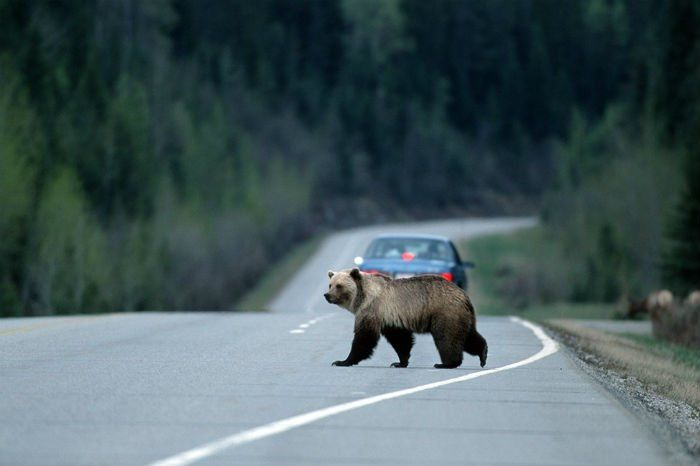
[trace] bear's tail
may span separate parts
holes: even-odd
[[[467,337],[464,346],[464,350],[471,355],[479,356],[480,360],[481,367],[484,367],[486,363],[488,351],[488,346],[486,340],[474,328]]]

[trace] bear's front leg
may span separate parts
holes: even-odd
[[[342,366],[340,367],[350,366],[356,364],[356,363],[349,362],[349,360],[347,359],[345,360],[341,360],[335,361],[331,364],[334,366]]]
[[[361,324],[356,324],[355,331],[355,335],[352,344],[350,353],[346,359],[342,361],[337,361],[333,362],[332,366],[351,366],[371,357],[379,339],[379,332],[374,325]]]
[[[411,350],[414,343],[414,338],[413,333],[409,330],[396,327],[386,327],[382,329],[382,333],[394,349],[399,357],[399,362],[395,362],[391,364],[391,367],[398,368],[404,368],[408,366]]]

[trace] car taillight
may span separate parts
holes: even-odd
[[[415,258],[415,254],[411,252],[405,252],[401,254],[402,260],[406,261],[404,262],[409,262],[413,260]]]
[[[449,281],[453,281],[453,274],[450,272],[444,272],[440,274],[440,276]]]

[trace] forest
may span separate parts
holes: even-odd
[[[608,302],[664,285],[683,292],[700,282],[700,3],[695,0],[439,0],[32,0],[0,0],[0,314],[6,316],[130,310],[231,309],[242,293],[295,244],[327,229],[387,220],[465,215],[539,214],[555,251],[542,266],[565,278],[550,298]]]

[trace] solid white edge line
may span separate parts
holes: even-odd
[[[542,328],[528,321],[515,317],[510,317],[511,321],[521,324],[533,332],[543,345],[542,349],[534,355],[520,361],[492,369],[483,370],[458,377],[352,401],[284,419],[231,435],[226,437],[149,464],[148,466],[185,466],[216,454],[226,449],[274,435],[315,422],[322,419],[384,401],[468,380],[528,365],[555,353],[558,349],[557,343],[545,334]]]

